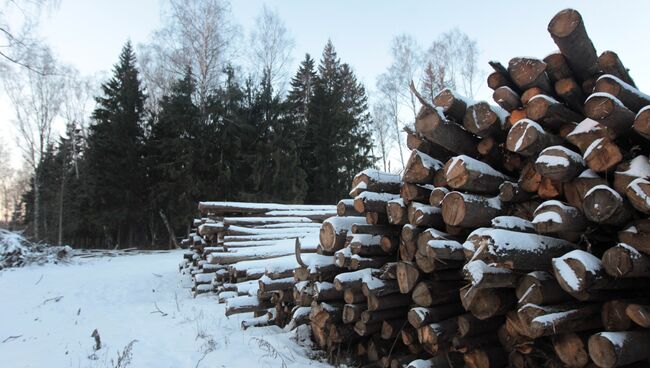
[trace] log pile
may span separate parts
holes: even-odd
[[[650,296],[645,278],[650,277],[650,143],[650,97],[640,92],[616,53],[607,51],[598,56],[578,11],[567,9],[556,14],[547,27],[559,50],[543,59],[515,57],[506,66],[491,61],[494,72],[487,77],[497,106],[484,101],[474,102],[446,88],[429,101],[413,91],[423,105],[413,126],[406,128],[410,157],[399,182],[392,174],[361,172],[352,183],[350,197],[337,205],[338,216],[322,224],[318,253],[332,257],[340,269],[335,277],[330,269],[297,277],[296,295],[304,297],[291,325],[310,324],[317,344],[341,362],[342,351],[367,367],[635,367],[650,366]],[[325,284],[327,298],[316,297]]]
[[[650,367],[650,277],[650,97],[640,92],[616,53],[607,50],[598,56],[579,13],[569,8],[554,15],[547,29],[560,50],[543,58],[515,57],[505,66],[498,62],[489,62],[494,71],[487,80],[496,104],[472,101],[447,88],[428,101],[412,87],[422,106],[413,126],[405,128],[411,155],[401,175],[365,170],[351,182],[350,198],[339,201],[335,216],[324,220],[315,243],[300,240],[295,246],[295,268],[291,272],[258,274],[258,295],[235,299],[228,307],[258,313],[247,325],[265,324],[270,320],[287,318],[290,329],[308,324],[316,344],[337,364],[353,361],[366,367],[531,367]],[[220,285],[224,299],[238,291],[241,283]],[[270,306],[279,299],[288,301],[281,310]],[[268,296],[265,291],[283,290]],[[222,274],[232,274],[232,265]]]
[[[301,265],[298,261],[313,264],[325,262],[331,263],[331,259],[324,259],[315,253],[318,245],[318,234],[322,222],[336,213],[336,206],[289,205],[266,203],[219,202],[200,202],[198,207],[202,217],[194,220],[191,234],[180,243],[188,247],[180,266],[181,271],[191,275],[194,285],[192,290],[195,295],[208,292],[216,292],[219,302],[226,303],[226,315],[254,312],[254,318],[242,321],[242,328],[274,324],[284,326],[289,319],[291,310],[295,303],[293,299],[293,270]],[[296,242],[301,243],[302,259],[298,260],[296,256]]]

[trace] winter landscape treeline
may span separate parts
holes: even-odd
[[[15,113],[18,142],[26,161],[22,176],[3,175],[1,184],[3,204],[2,221],[14,228],[23,229],[36,240],[82,247],[157,247],[171,245],[173,237],[187,234],[187,219],[196,214],[195,202],[206,199],[296,203],[333,204],[345,195],[354,174],[375,165],[398,173],[404,165],[400,136],[404,123],[412,121],[420,105],[407,86],[414,79],[428,95],[448,85],[472,95],[478,84],[477,44],[456,29],[439,36],[425,52],[410,35],[396,36],[390,46],[393,63],[378,78],[371,101],[364,85],[358,81],[352,66],[340,59],[331,40],[326,43],[320,56],[305,54],[296,70],[290,70],[293,48],[292,38],[278,14],[264,7],[258,16],[254,30],[246,37],[230,14],[228,2],[220,0],[182,2],[169,0],[161,29],[153,33],[150,43],[135,46],[126,42],[110,74],[92,80],[59,63],[45,44],[22,33],[7,34],[19,41],[3,63],[0,76]],[[0,149],[0,166],[7,166],[8,156]],[[48,2],[37,1],[35,7]]]

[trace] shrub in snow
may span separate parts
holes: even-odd
[[[40,264],[51,262],[55,262],[68,259],[74,250],[68,246],[50,246],[43,244],[33,243],[28,240],[21,234],[16,232],[12,232],[4,229],[0,229],[0,269],[14,267],[19,267],[33,263]]]

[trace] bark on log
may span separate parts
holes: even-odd
[[[443,163],[422,152],[416,150],[412,150],[402,176],[403,181],[416,184],[428,184],[432,182],[436,172],[442,168]]]
[[[520,95],[511,88],[507,86],[502,86],[496,89],[495,89],[492,96],[494,101],[501,107],[505,110],[509,112],[518,109],[522,107],[521,99]]]
[[[530,304],[543,305],[548,305],[557,304],[570,301],[572,297],[562,289],[554,277],[554,276],[545,271],[534,271],[527,274],[522,277],[519,284],[516,289],[516,295],[520,305]]]
[[[612,135],[617,136],[623,135],[631,129],[635,119],[635,113],[629,109],[618,99],[609,93],[598,92],[590,95],[585,102],[585,113],[589,118],[597,121],[608,128]]]
[[[606,172],[613,168],[622,161],[623,157],[619,147],[614,142],[607,138],[601,138],[593,141],[583,153],[583,157],[588,167],[595,172]]]
[[[631,182],[628,186],[626,190],[626,196],[631,204],[636,210],[646,214],[650,214],[650,181],[642,178],[637,178]]]
[[[354,208],[354,200],[352,199],[341,199],[337,204],[337,216],[341,217],[352,216],[359,216],[360,214]]]
[[[457,302],[459,298],[458,289],[461,285],[461,283],[452,281],[448,282],[426,280],[418,283],[415,287],[411,296],[406,295],[418,305],[423,307],[427,307],[455,302]]]
[[[507,118],[509,115],[507,111],[498,106],[492,106],[485,101],[481,101],[468,107],[462,122],[464,127],[469,131],[482,138],[500,135],[505,127]]]
[[[434,106],[442,108],[443,113],[457,122],[462,122],[464,116],[467,108],[467,99],[456,92],[448,88],[445,88],[438,93],[433,99]]]
[[[529,157],[537,156],[542,150],[548,147],[558,145],[562,143],[562,139],[556,135],[546,132],[540,125],[533,121],[528,119],[523,119],[514,124],[508,133],[506,140],[506,148],[510,151]]]
[[[514,82],[520,90],[526,90],[533,87],[537,87],[547,93],[551,93],[552,89],[551,81],[546,73],[546,64],[541,60],[532,58],[517,57],[510,59],[508,66],[508,73]]]
[[[403,225],[408,223],[407,208],[402,198],[393,200],[387,202],[387,212],[388,220],[389,224],[396,225]]]
[[[633,80],[628,73],[628,69],[624,66],[622,62],[616,53],[612,51],[606,50],[599,56],[598,60],[598,64],[601,71],[605,74],[610,74],[615,76],[631,86],[636,87]]]
[[[552,81],[556,82],[563,79],[573,77],[573,73],[568,65],[564,56],[559,52],[555,52],[545,57],[543,60],[546,64],[546,72]]]
[[[449,189],[445,187],[434,187],[431,191],[429,198],[429,204],[435,207],[441,207],[442,201],[443,200],[447,193],[449,193]]]
[[[605,270],[610,276],[617,277],[623,277],[627,278],[636,277],[650,277],[650,256],[640,252],[634,248],[626,244],[621,243],[605,251],[602,258],[602,263]]]
[[[495,170],[485,163],[467,156],[460,155],[452,158],[445,164],[443,169],[446,180],[448,184],[451,188],[477,193],[495,194],[499,192],[499,187],[504,181],[509,179],[507,176]]]
[[[442,218],[446,224],[466,228],[473,228],[490,225],[491,219],[503,213],[503,206],[498,197],[491,198],[483,196],[470,194],[466,194],[454,191],[447,194],[442,202]]]
[[[598,60],[595,48],[592,43],[587,34],[583,20],[579,12],[572,9],[565,9],[556,14],[549,23],[548,30],[570,68],[579,80],[583,81],[591,78],[599,72]]]
[[[410,224],[415,226],[439,228],[444,226],[442,211],[440,208],[435,207],[416,202],[411,202],[407,208],[408,219]]]
[[[623,199],[620,194],[615,191],[607,185],[597,185],[590,189],[584,196],[582,209],[587,219],[596,223],[620,226],[628,222],[632,215],[631,209]]]
[[[644,219],[642,220],[638,220],[634,222],[626,228],[618,233],[618,238],[621,243],[627,244],[646,254],[650,254],[650,219]]]
[[[633,127],[634,131],[646,139],[650,140],[650,108],[646,107],[641,109],[635,117],[635,122],[634,120]]]
[[[526,109],[527,117],[534,121],[538,122],[542,126],[553,131],[558,131],[566,122],[579,122],[583,119],[581,115],[575,112],[553,98],[546,95],[539,94],[529,100]]]
[[[452,303],[435,306],[430,308],[418,307],[413,308],[408,311],[408,322],[416,329],[428,324],[438,322],[461,314],[465,311],[460,303],[456,302],[457,303]]]
[[[587,222],[582,212],[577,208],[569,206],[561,202],[555,200],[551,200],[542,203],[535,211],[532,222],[538,232],[543,233],[561,234],[564,233],[581,233],[587,226]]]
[[[644,328],[650,328],[650,305],[632,303],[626,307],[625,313],[633,322],[640,326]]]
[[[584,115],[584,104],[586,97],[580,85],[572,78],[566,78],[557,81],[554,86],[555,92],[567,105],[570,108],[574,111]]]
[[[605,74],[598,78],[594,87],[594,92],[600,92],[609,94],[613,96],[625,105],[630,110],[636,114],[644,107],[650,104],[650,96],[644,94],[634,87],[615,76],[610,74]]]
[[[478,154],[476,147],[478,143],[478,139],[460,125],[446,120],[442,113],[435,109],[423,106],[416,118],[415,126],[417,132],[423,135],[426,139],[439,145],[452,152],[476,157]]]
[[[585,170],[585,162],[579,154],[568,149],[562,146],[552,146],[546,148],[540,152],[539,156],[535,162],[536,171],[545,177],[555,181],[564,182],[568,182],[572,180]]]
[[[626,331],[624,332],[601,332],[590,337],[588,344],[590,358],[600,367],[605,368],[618,367],[633,363],[650,359],[650,331]]]

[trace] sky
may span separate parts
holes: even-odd
[[[618,53],[640,89],[650,92],[650,69],[642,69],[650,59],[650,50],[643,41],[650,5],[649,1],[544,1],[528,2],[504,0],[494,2],[482,1],[438,1],[338,0],[316,1],[294,0],[231,0],[233,17],[246,33],[253,27],[255,18],[264,5],[278,12],[295,41],[293,74],[299,62],[307,52],[318,58],[328,38],[332,40],[341,59],[352,66],[359,79],[372,94],[377,76],[390,65],[389,44],[394,35],[406,33],[414,36],[422,48],[426,48],[442,33],[456,27],[477,41],[480,52],[479,66],[487,75],[489,68],[486,61],[497,60],[506,65],[509,59],[516,56],[529,56],[542,58],[557,49],[546,29],[549,21],[558,11],[568,7],[576,8],[582,15],[589,34],[598,52],[611,49]],[[100,72],[108,72],[116,61],[122,46],[129,39],[135,44],[148,42],[152,32],[161,25],[160,19],[162,0],[61,0],[59,7],[42,18],[41,34],[62,61],[73,65],[84,74],[94,75]],[[0,137],[3,141],[15,142],[11,120],[11,110],[7,103],[0,101]],[[475,98],[491,100],[491,92],[483,81]]]

